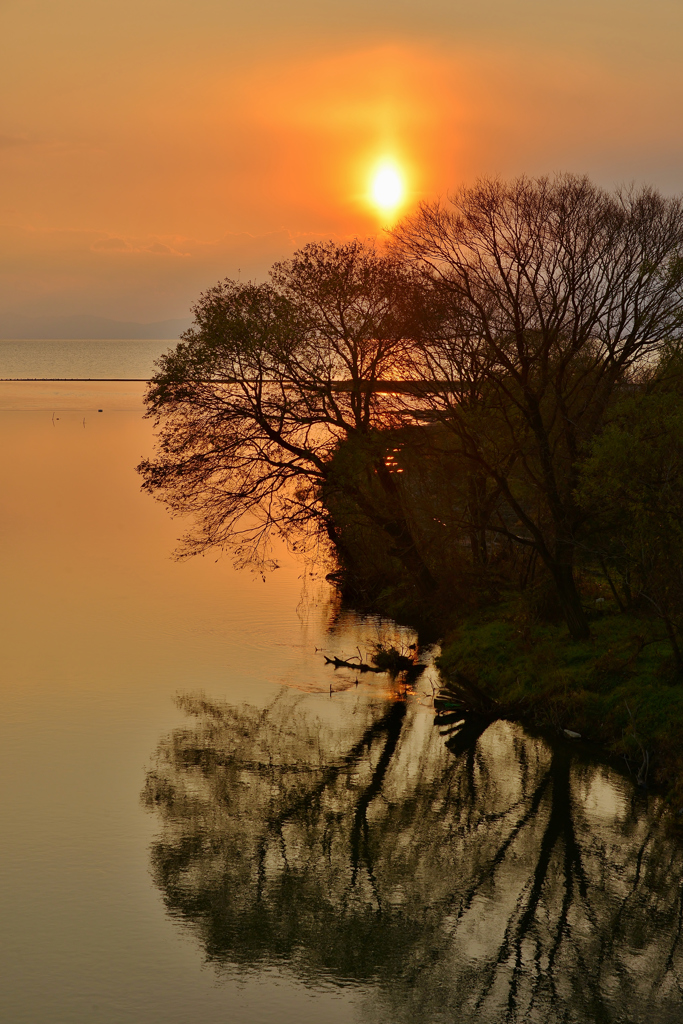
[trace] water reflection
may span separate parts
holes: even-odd
[[[171,914],[193,930],[214,964],[243,971],[278,965],[311,983],[371,984],[363,1014],[371,1021],[606,1021],[679,1021],[683,1004],[681,991],[682,849],[658,822],[658,808],[635,805],[628,783],[610,769],[580,760],[569,743],[553,747],[510,722],[458,722],[455,715],[427,713],[418,700],[378,695],[369,687],[357,691],[335,716],[321,698],[284,691],[269,707],[217,705],[198,695],[180,698],[193,723],[162,740],[142,797],[161,819],[161,832],[152,849],[153,874]]]

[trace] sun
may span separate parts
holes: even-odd
[[[373,203],[383,214],[391,214],[401,203],[406,192],[402,175],[396,163],[390,160],[384,160],[375,168],[371,182],[370,195]]]

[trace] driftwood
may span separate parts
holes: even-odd
[[[356,670],[362,673],[369,672],[379,673],[385,670],[363,662],[353,662],[335,657],[331,658],[324,655],[326,663],[334,666],[334,668],[348,668]]]
[[[373,661],[377,660],[380,664],[369,664],[360,660],[356,662],[335,657],[324,656],[326,664],[332,665],[335,669],[340,668],[349,668],[362,673],[387,673],[393,678],[404,672],[407,682],[411,683],[425,670],[426,665],[422,663],[414,663],[410,658],[403,656],[383,658],[380,651],[378,655],[373,656]]]

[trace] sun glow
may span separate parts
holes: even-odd
[[[375,170],[372,178],[370,194],[373,203],[383,214],[392,213],[401,204],[405,191],[404,183],[400,170],[393,161],[385,160]]]

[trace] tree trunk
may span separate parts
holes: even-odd
[[[570,633],[573,639],[578,640],[587,639],[591,636],[588,622],[574,578],[572,562],[564,560],[549,566],[554,580],[563,614]]]
[[[436,583],[429,569],[419,553],[412,534],[404,519],[390,519],[377,516],[375,521],[393,541],[391,553],[401,561],[423,596],[429,596],[436,588]]]
[[[662,617],[673,653],[676,666],[677,675],[683,674],[683,656],[676,637],[676,633],[671,620],[667,614],[663,613]]]
[[[382,459],[375,461],[374,467],[377,479],[384,491],[387,499],[387,508],[394,508],[398,514],[392,516],[373,508],[370,503],[361,499],[360,489],[354,489],[354,495],[359,505],[380,528],[384,530],[393,542],[392,552],[402,563],[417,585],[423,597],[431,594],[436,588],[436,582],[429,569],[419,552],[411,529],[400,507],[400,494],[395,481]]]
[[[400,562],[422,598],[427,598],[437,589],[437,583],[419,551],[409,525],[402,513],[394,481],[386,471],[376,474],[385,492],[386,500],[382,502],[383,508],[379,507],[358,484],[346,480],[332,484],[330,490],[337,487],[344,496],[354,502],[359,510],[373,526],[384,533],[391,542],[389,553]],[[331,523],[328,533],[339,552],[342,562],[352,567],[357,563],[357,555],[344,542]],[[329,490],[326,502],[328,509],[334,511],[334,501],[329,502],[330,494]]]
[[[612,593],[621,613],[625,612],[625,608],[618,592],[606,565],[604,558],[600,557],[600,562],[602,571],[610,587]]]
[[[486,534],[487,518],[483,510],[484,503],[481,492],[481,477],[478,481],[471,475],[468,482],[468,514],[470,523],[469,536],[473,565],[487,565],[488,561],[487,539]]]

